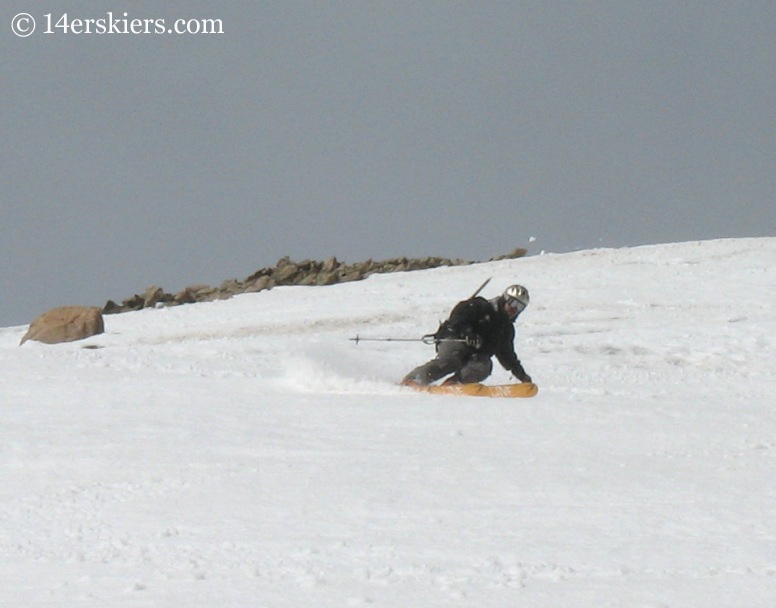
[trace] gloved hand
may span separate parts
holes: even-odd
[[[483,342],[482,338],[479,335],[471,333],[465,337],[465,341],[466,345],[475,350],[479,350],[482,346]]]
[[[532,383],[532,379],[531,378],[527,373],[523,373],[520,377],[519,375],[519,380],[523,383]]]

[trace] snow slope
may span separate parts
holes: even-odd
[[[106,333],[79,344],[17,346],[26,327],[0,328],[0,606],[125,606],[408,607],[773,606],[776,601],[776,363],[776,238],[726,240],[573,253],[392,275],[326,288],[288,287],[218,302],[106,317]],[[394,384],[407,370],[431,356],[433,349],[420,343],[351,343],[348,337],[420,337],[490,275],[487,297],[514,281],[529,286],[533,302],[518,322],[518,352],[541,392],[530,401],[418,395]],[[491,381],[509,381],[508,373],[498,370]]]

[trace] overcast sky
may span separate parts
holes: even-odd
[[[533,253],[726,237],[776,236],[776,1],[672,1],[370,1],[104,2],[9,0],[2,8],[0,207],[0,326],[23,324],[51,307],[70,304],[103,305],[107,299],[121,300],[155,283],[172,292],[192,283],[220,284],[225,278],[242,278],[282,257],[351,260],[437,254],[480,261],[525,245]],[[152,34],[62,32],[63,18],[108,22],[110,10],[114,20],[153,19]],[[178,19],[220,19],[222,35],[153,34],[161,18],[166,31]],[[36,30],[24,38],[13,33],[17,13],[27,13],[36,20]]]

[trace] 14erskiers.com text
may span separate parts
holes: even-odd
[[[50,13],[44,15],[46,25],[44,33],[89,34],[224,34],[223,21],[219,19],[176,19],[170,27],[164,18],[136,18],[130,19],[128,13],[124,12],[122,17],[115,17],[113,12],[108,12],[105,17],[97,18],[70,18],[66,12],[59,17]]]

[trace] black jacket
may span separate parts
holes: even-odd
[[[442,324],[435,335],[436,338],[445,338],[468,339],[479,344],[474,350],[478,353],[488,356],[495,356],[501,365],[522,381],[530,381],[514,349],[515,328],[513,323],[501,308],[499,299],[492,302],[480,297],[476,297],[458,303],[453,309],[447,321]]]

